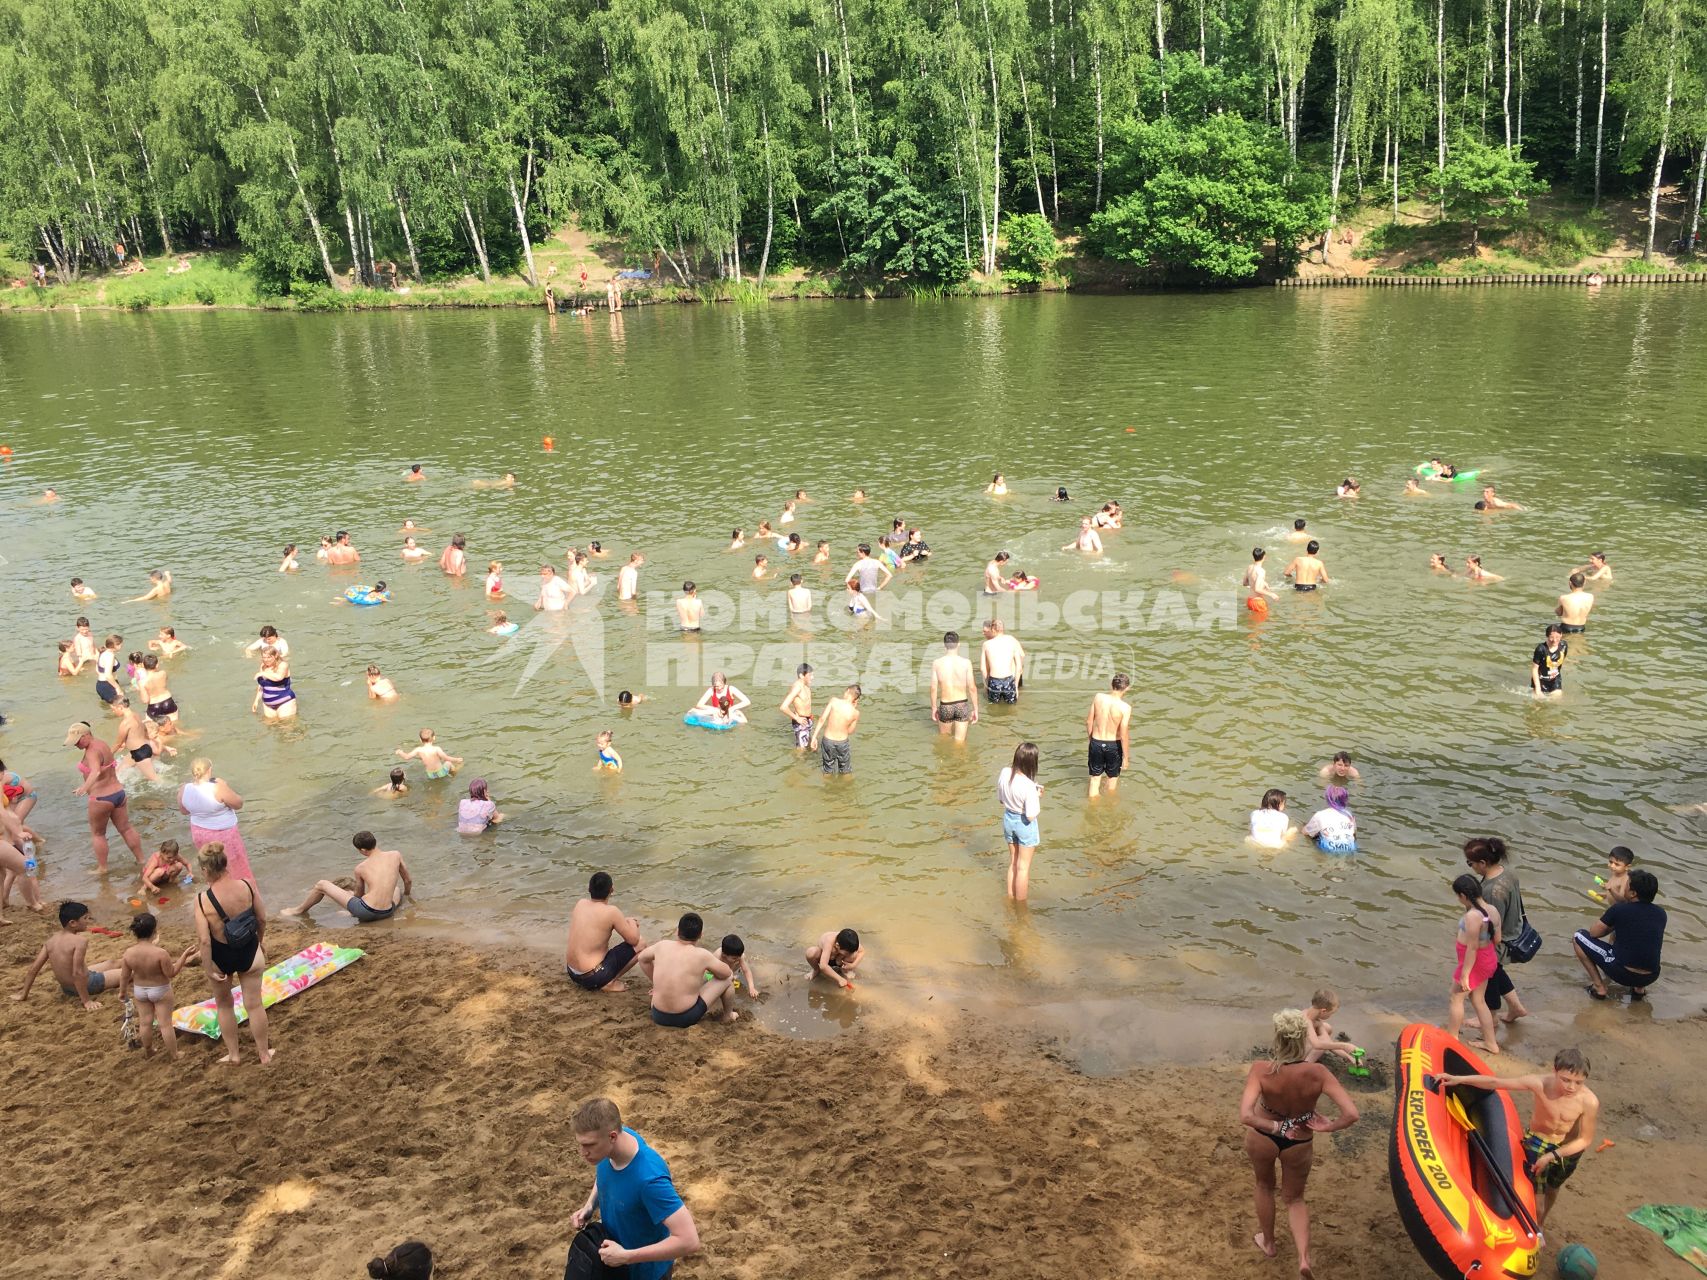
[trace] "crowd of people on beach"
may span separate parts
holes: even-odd
[[[171,983],[186,966],[200,964],[212,981],[227,1065],[243,1062],[234,992],[239,993],[258,1062],[273,1060],[261,990],[270,920],[239,825],[245,800],[205,755],[195,758],[178,793],[195,865],[167,838],[147,857],[128,810],[127,778],[154,784],[187,735],[170,685],[169,664],[190,650],[169,625],[126,657],[122,634],[97,635],[85,613],[59,648],[58,675],[71,679],[91,665],[112,741],[88,719],[69,726],[64,743],[77,750],[91,846],[100,873],[107,873],[113,832],[135,860],[140,906],[174,887],[202,886],[189,902],[197,943],[175,955],[158,944],[159,917],[143,908],[131,920],[132,941],[119,960],[89,961],[90,908],[73,900],[57,905],[59,928],[40,949],[14,998],[24,1000],[44,967],[64,994],[93,1011],[109,991],[126,1003],[126,1032],[149,1057],[177,1058]],[[1332,1032],[1338,997],[1324,988],[1305,1009],[1276,1014],[1272,1059],[1252,1065],[1239,1111],[1256,1182],[1257,1248],[1275,1254],[1275,1195],[1285,1204],[1303,1275],[1311,1275],[1305,1190],[1313,1135],[1355,1124],[1358,1108],[1325,1060],[1360,1060],[1364,1050]],[[590,992],[621,992],[635,970],[647,979],[651,1022],[670,1029],[739,1019],[737,999],[761,997],[744,939],[730,932],[711,948],[700,913],[684,911],[669,935],[647,941],[636,918],[612,903],[613,878],[601,869],[570,912],[564,966],[567,983]],[[1457,921],[1444,1027],[1454,1037],[1473,1016],[1482,1053],[1499,1054],[1499,1030],[1529,1015],[1510,971],[1540,950],[1504,840],[1490,834],[1464,843],[1465,872],[1445,882]],[[575,1227],[603,1218],[594,1254],[653,1279],[699,1245],[691,1214],[670,1186],[668,1168],[607,1099],[591,1099],[575,1113],[581,1148],[597,1175]],[[1621,846],[1610,851],[1600,892],[1606,911],[1571,939],[1593,1000],[1609,999],[1608,982],[1640,1001],[1659,977],[1666,920],[1656,876]],[[943,739],[964,744],[987,706],[1017,703],[1025,686],[1026,647],[995,615],[983,621],[976,665],[957,630],[946,631],[929,673],[930,719]],[[1548,1209],[1594,1139],[1596,1105],[1582,1051],[1561,1048],[1550,1075],[1462,1081],[1534,1095],[1529,1172]],[[1327,855],[1356,854],[1359,826],[1350,801],[1362,775],[1344,749],[1318,768],[1323,805],[1295,826],[1284,790],[1268,788],[1248,819],[1251,846],[1283,850],[1301,833]],[[326,901],[364,926],[394,919],[415,890],[407,859],[364,829],[351,838],[358,860],[343,878],[320,878],[280,919],[301,919]],[[851,775],[862,688],[849,683],[818,707],[812,665],[802,662],[777,709],[798,753],[813,753],[824,776]],[[1005,895],[1017,905],[1028,901],[1044,796],[1037,743],[1022,740],[994,782],[1008,858]],[[933,555],[919,525],[898,517],[876,542],[862,542],[841,580],[846,613],[873,621],[895,575],[924,566]],[[51,912],[37,882],[36,786],[0,762],[0,911],[16,888],[28,909]],[[1087,804],[1114,799],[1131,753],[1130,675],[1116,671],[1085,710]],[[1599,553],[1573,569],[1527,672],[1534,697],[1561,695],[1570,635],[1581,634],[1612,569]],[[270,723],[298,715],[288,640],[269,623],[245,649],[257,662],[251,708]],[[568,550],[565,572],[543,564],[532,610],[558,614],[601,592],[593,564],[610,554],[599,542]],[[866,953],[855,928],[827,930],[801,953],[808,974],[851,993]],[[450,780],[466,763],[424,726],[373,796],[395,800],[410,793],[407,766],[419,767],[428,781]],[[770,554],[806,557],[808,545],[792,526],[812,499],[797,489],[775,522],[758,523],[752,580],[771,579]],[[730,729],[748,723],[754,702],[718,671],[683,717],[689,725]],[[1300,517],[1284,540],[1301,546],[1281,575],[1296,595],[1332,587],[1319,540]],[[1097,557],[1124,526],[1120,504],[1111,500],[1083,518],[1063,551]],[[486,778],[474,778],[457,807],[457,833],[477,837],[504,822]],[[1241,580],[1248,612],[1260,621],[1282,597],[1257,546]],[[1041,589],[1002,549],[986,562],[981,590],[989,597]],[[430,1250],[414,1241],[369,1265],[372,1276],[430,1275]],[[692,636],[706,625],[696,581],[686,579],[673,607],[679,631]],[[346,530],[321,539],[314,558],[332,567],[363,563]],[[1464,476],[1435,458],[1402,491],[1413,498]],[[392,598],[386,582],[348,587],[333,604],[381,608]],[[615,576],[619,600],[636,600],[645,554],[633,550]],[[469,574],[466,535],[451,536],[437,563],[450,578]],[[394,682],[372,663],[365,668],[367,697],[387,703],[400,696]],[[405,520],[399,557],[409,566],[429,557],[417,539],[431,531]],[[796,571],[785,589],[791,617],[813,612],[812,591]],[[594,739],[594,770],[622,772],[612,730]],[[161,568],[131,603],[164,602],[173,595],[172,573]],[[487,603],[506,602],[504,564],[490,560],[482,585]],[[1484,513],[1525,511],[1486,484],[1474,508]],[[1472,554],[1462,576],[1475,585],[1501,581]],[[100,598],[82,577],[71,578],[71,596],[81,609]],[[1361,500],[1362,484],[1349,475],[1335,489],[1339,500]],[[512,636],[519,625],[493,609],[491,634]],[[296,544],[289,544],[277,571],[301,572]],[[817,539],[809,563],[832,563],[830,542]],[[1431,555],[1431,572],[1456,576],[1443,553]],[[628,710],[650,696],[624,689],[618,704]],[[984,491],[998,499],[1010,492],[999,472]],[[747,549],[746,530],[734,528],[727,550]],[[1315,1113],[1324,1095],[1337,1111],[1330,1119]],[[414,486],[427,480],[418,464],[403,479]],[[514,487],[512,473],[481,487]]]

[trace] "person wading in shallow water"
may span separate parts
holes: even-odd
[[[1280,1166],[1280,1197],[1285,1204],[1303,1278],[1313,1280],[1309,1248],[1309,1215],[1303,1196],[1313,1160],[1313,1135],[1346,1129],[1357,1121],[1360,1114],[1349,1095],[1325,1066],[1305,1060],[1308,1052],[1307,1019],[1302,1011],[1290,1008],[1274,1014],[1273,1059],[1250,1065],[1240,1105],[1240,1119],[1245,1128],[1244,1146],[1255,1176],[1255,1205],[1259,1229],[1253,1240],[1267,1257],[1275,1257],[1275,1164]],[[1319,1115],[1314,1111],[1324,1093],[1340,1113],[1334,1120]]]

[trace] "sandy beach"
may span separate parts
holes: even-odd
[[[368,957],[273,1011],[275,1067],[220,1068],[210,1043],[185,1036],[176,1066],[122,1048],[116,997],[87,1014],[42,982],[25,1005],[0,1001],[9,1192],[0,1211],[1,1276],[350,1277],[369,1257],[410,1236],[429,1241],[446,1277],[554,1277],[561,1275],[569,1215],[589,1186],[568,1122],[578,1099],[607,1093],[668,1160],[700,1226],[706,1252],[677,1268],[681,1277],[1058,1276],[1283,1276],[1293,1274],[1289,1240],[1271,1264],[1251,1246],[1250,1180],[1235,1112],[1243,1067],[1236,1053],[1198,1067],[1156,1066],[1113,1078],[1086,1078],[1026,1028],[945,1010],[932,1018],[884,1014],[880,981],[855,997],[878,1009],[831,1038],[797,1041],[749,1024],[665,1034],[644,1021],[644,987],[600,999],[569,990],[540,953],[478,950],[375,930],[359,937]],[[1610,1150],[1589,1159],[1561,1197],[1543,1266],[1566,1241],[1588,1242],[1608,1278],[1694,1274],[1622,1215],[1640,1203],[1698,1199],[1704,1151],[1699,1063],[1707,1047],[1707,1020],[1654,1024],[1635,1013],[1592,1040]],[[1426,1277],[1394,1214],[1385,1167],[1391,1096],[1383,1082],[1355,1094],[1365,1119],[1346,1133],[1320,1138],[1311,1189],[1318,1276]],[[16,909],[0,940],[9,991],[48,927]],[[325,935],[274,925],[276,955]],[[210,994],[194,968],[176,986],[180,1005]],[[96,936],[91,958],[117,957],[125,940]],[[169,949],[189,940],[176,917],[161,932]]]

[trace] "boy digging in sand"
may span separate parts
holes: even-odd
[[[756,1000],[760,994],[745,956],[744,942],[738,935],[730,934],[722,940],[717,956],[735,975],[728,989],[708,1006],[708,1012],[722,1021],[733,1021],[738,1016],[734,1009],[734,997],[745,982],[748,996]],[[706,977],[712,976],[707,969]]]
[[[831,979],[845,990],[853,990],[852,974],[865,955],[858,933],[849,927],[838,931],[826,931],[817,944],[807,949],[806,960],[815,977],[820,974]]]
[[[135,1013],[140,1022],[141,1040],[145,1058],[154,1057],[154,1028],[158,1024],[165,1055],[170,1060],[176,1060],[172,980],[181,970],[198,960],[196,944],[186,947],[176,960],[156,942],[157,920],[153,914],[144,911],[133,918],[131,930],[138,941],[124,952],[120,968],[120,999],[134,999]]]

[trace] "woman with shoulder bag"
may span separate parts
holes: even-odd
[[[1497,951],[1498,962],[1486,988],[1486,1004],[1507,1025],[1529,1015],[1506,968],[1507,962],[1513,962],[1512,949],[1527,927],[1517,875],[1508,867],[1506,843],[1498,836],[1470,838],[1463,847],[1466,863],[1481,882],[1482,897],[1497,913],[1502,923],[1502,937]]]
[[[232,983],[239,983],[244,1000],[248,1023],[261,1065],[269,1065],[274,1055],[268,1045],[267,1017],[263,1003],[262,980],[265,958],[261,948],[267,923],[264,906],[252,881],[231,876],[223,844],[213,841],[200,849],[199,862],[208,886],[196,899],[195,919],[202,962],[212,983],[221,1038],[229,1051],[218,1061],[235,1066],[241,1062],[239,1031],[233,1002]]]

